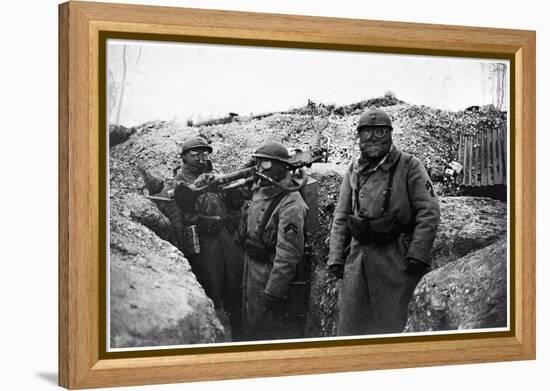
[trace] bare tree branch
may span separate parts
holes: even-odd
[[[120,117],[123,100],[126,81],[127,65],[126,57],[127,45],[124,45],[123,50],[122,63],[123,61],[122,77],[118,105],[117,114],[115,123],[120,125]]]

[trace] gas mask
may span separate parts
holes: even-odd
[[[358,135],[357,133],[362,158],[369,160],[381,158],[389,152],[392,144],[392,138],[391,129],[386,126],[363,126],[358,129]]]
[[[211,166],[210,159],[210,150],[203,148],[199,148],[195,149],[189,150],[183,154],[182,159],[184,163],[190,166],[200,172],[207,172]]]
[[[285,177],[288,171],[286,164],[275,160],[260,158],[257,157],[255,160],[255,165],[258,172],[276,181],[279,181]],[[263,178],[260,183],[264,186],[270,185],[271,183]]]

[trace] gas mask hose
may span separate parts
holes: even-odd
[[[295,186],[290,186],[284,185],[261,173],[256,171],[256,175],[262,179],[275,186],[285,191],[286,192],[291,192],[300,191],[304,188],[308,181],[307,175],[306,175],[304,170],[300,168],[299,173],[303,178],[302,182],[299,184]]]

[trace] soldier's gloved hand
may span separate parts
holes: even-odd
[[[270,312],[273,311],[282,311],[282,310],[284,306],[284,299],[276,297],[264,292],[265,304],[265,309]]]
[[[328,267],[329,273],[330,273],[337,279],[343,279],[344,271],[344,265],[340,264],[333,264]]]
[[[210,183],[216,179],[216,175],[212,173],[204,173],[199,175],[199,177],[195,180],[193,184],[197,187],[201,187],[206,185]]]
[[[422,275],[427,273],[429,271],[430,267],[429,265],[421,261],[411,257],[407,257],[406,260],[406,265],[405,270],[410,273],[413,274],[418,274]]]

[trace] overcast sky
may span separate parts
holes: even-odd
[[[107,97],[113,104],[108,123],[116,122],[122,78],[122,54],[126,45],[127,74],[119,120],[122,125],[131,126],[156,119],[184,121],[191,119],[195,121],[224,116],[231,112],[245,115],[284,110],[305,105],[308,99],[324,103],[342,105],[380,96],[389,91],[408,103],[421,104],[448,110],[462,110],[468,106],[492,103],[492,84],[487,65],[495,60],[489,60],[331,51],[194,44],[108,40],[108,81],[112,94]]]

